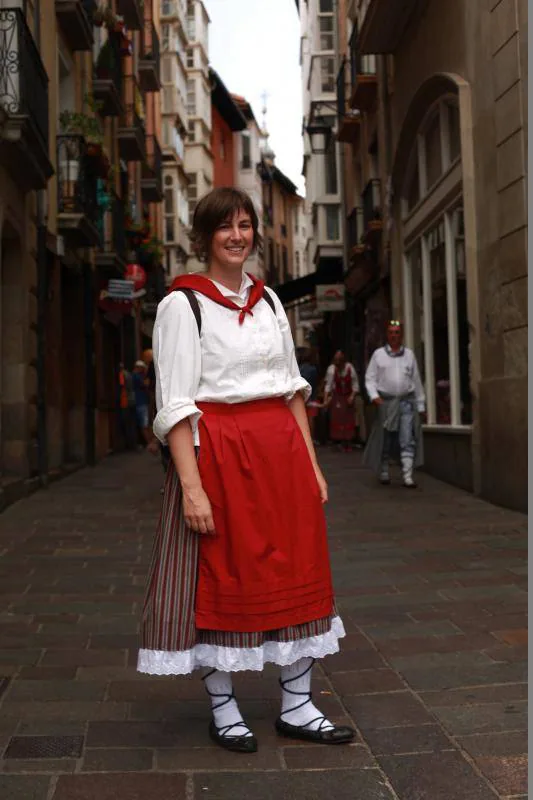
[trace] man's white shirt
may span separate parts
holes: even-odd
[[[425,394],[414,353],[408,348],[404,348],[400,354],[391,355],[386,346],[378,349],[373,353],[366,372],[365,381],[367,392],[371,401],[375,400],[381,393],[396,396],[411,394],[415,395],[418,409],[421,413],[425,411]]]

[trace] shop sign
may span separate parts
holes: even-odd
[[[345,285],[340,284],[316,285],[316,307],[317,311],[321,312],[344,311],[346,306],[345,301]]]
[[[107,297],[118,300],[133,301],[135,285],[133,280],[110,279],[108,283],[107,292]]]

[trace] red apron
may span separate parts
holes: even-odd
[[[200,439],[199,468],[203,486],[212,504],[216,531],[215,536],[201,535],[199,566],[196,593],[195,622],[199,629],[250,632],[280,629],[326,617],[334,610],[325,518],[314,470],[301,432],[292,413],[281,397],[238,404],[196,403],[204,413],[199,423]]]

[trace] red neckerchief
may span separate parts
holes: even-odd
[[[178,289],[190,289],[206,296],[215,302],[225,307],[239,311],[239,324],[243,324],[246,314],[253,316],[252,308],[262,299],[264,292],[264,282],[247,273],[253,284],[250,290],[248,301],[242,308],[225,296],[220,291],[211,280],[204,276],[199,274],[184,275],[176,277],[170,287],[169,293]]]

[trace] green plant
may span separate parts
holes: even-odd
[[[75,134],[83,136],[88,143],[102,145],[103,143],[103,134],[98,119],[83,112],[65,110],[59,114],[59,120],[61,132],[67,134]]]

